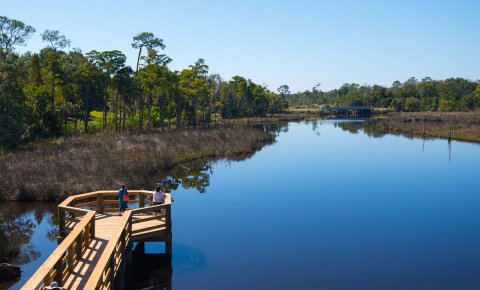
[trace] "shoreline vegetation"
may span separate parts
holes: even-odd
[[[223,120],[213,128],[179,129],[168,131],[155,130],[147,132],[133,132],[115,133],[110,131],[46,140],[36,144],[30,144],[0,156],[0,200],[12,200],[27,201],[38,200],[49,201],[60,200],[68,195],[108,188],[117,188],[119,183],[126,183],[131,188],[149,188],[177,167],[189,163],[227,158],[240,160],[246,158],[263,147],[275,141],[274,129],[270,132],[253,128],[252,125],[267,124],[277,124],[282,122],[323,119],[327,117],[312,109],[307,111],[294,111],[262,117]],[[359,126],[368,134],[378,135],[387,134],[401,134],[408,137],[441,138],[480,143],[480,112],[415,112],[403,113],[391,112],[384,114],[376,114]]]
[[[0,156],[0,200],[8,200],[31,201],[35,200],[50,201],[60,200],[68,195],[108,188],[116,188],[123,182],[130,188],[151,188],[169,171],[180,165],[199,160],[229,158],[246,158],[267,144],[274,142],[274,134],[250,127],[239,125],[230,125],[207,129],[181,129],[167,132],[153,131],[146,133],[103,133],[82,135],[77,137],[63,138],[51,140]]]
[[[367,133],[378,134],[401,134],[408,137],[442,138],[476,143],[480,143],[480,111],[464,112],[397,112],[387,109],[381,109],[375,108],[372,115],[365,124],[361,125]],[[318,109],[310,108],[300,109],[287,110],[290,114],[303,117],[298,119],[306,119],[325,118],[330,118],[329,113],[323,113]]]
[[[366,126],[366,131],[381,132],[381,133],[400,134],[410,137],[441,138],[478,143],[480,143],[480,112],[404,112],[402,113],[389,113],[385,115],[379,115],[373,116]]]

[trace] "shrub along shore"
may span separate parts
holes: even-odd
[[[405,113],[390,113],[386,115],[376,116],[371,119],[365,127],[365,131],[370,132],[400,134],[413,137],[440,138],[450,138],[454,140],[473,142],[480,143],[480,112],[415,112]]]
[[[251,127],[233,125],[207,129],[181,129],[168,132],[155,131],[146,133],[117,134],[109,133],[88,134],[75,137],[50,140],[0,156],[0,200],[41,200],[48,201],[59,200],[72,194],[105,189],[117,188],[123,182],[130,188],[151,188],[158,181],[157,177],[180,164],[202,159],[214,159],[237,156],[251,153],[274,141],[273,135]]]

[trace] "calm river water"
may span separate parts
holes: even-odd
[[[480,282],[480,191],[479,187],[480,145],[437,139],[426,140],[390,135],[371,137],[361,129],[361,123],[331,120],[290,123],[280,130],[275,144],[267,146],[248,159],[241,161],[222,160],[188,168],[180,179],[183,185],[172,192],[175,201],[172,207],[173,235],[173,255],[171,265],[144,271],[142,279],[152,286],[167,283],[174,289],[478,289]],[[30,242],[33,262],[24,262],[22,280],[11,288],[17,289],[55,247],[54,232],[56,223],[48,210],[42,220],[33,206],[20,214],[34,223]],[[164,247],[154,243],[145,245],[146,254],[162,253]]]

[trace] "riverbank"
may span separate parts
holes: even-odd
[[[46,141],[21,150],[0,156],[0,200],[42,200],[46,201],[59,200],[69,195],[108,188],[118,188],[120,183],[124,183],[130,188],[152,188],[158,180],[157,177],[179,164],[207,158],[213,159],[238,156],[253,152],[274,141],[272,134],[249,127],[234,125],[236,126],[222,126],[210,129],[185,129],[168,132],[157,131],[145,133],[135,133],[121,134],[103,133]]]
[[[227,119],[222,120],[220,124],[228,125],[229,124],[238,124],[242,125],[263,124],[274,123],[295,121],[310,120],[314,119],[316,120],[321,118],[321,115],[316,111],[310,110],[312,111],[298,111],[288,110],[283,113],[271,114],[266,116],[258,117],[246,117]]]
[[[480,143],[480,113],[476,112],[453,112],[449,113],[441,112],[414,112],[408,113],[404,112],[402,113],[390,113],[385,115],[372,117],[366,126],[365,131],[384,133],[401,134],[412,137],[412,136],[431,138],[447,138],[451,137],[452,140],[466,141]]]

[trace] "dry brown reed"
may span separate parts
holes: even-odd
[[[123,182],[131,188],[152,188],[152,178],[180,163],[205,158],[216,158],[229,157],[254,151],[273,140],[271,135],[253,128],[239,126],[219,127],[220,128],[188,130],[177,130],[169,132],[154,132],[122,135],[107,133],[52,140],[0,156],[0,199],[9,200],[57,200],[73,194],[97,190],[117,188]]]
[[[476,112],[414,112],[410,113],[390,113],[386,117],[382,116],[374,119],[370,124],[375,130],[385,133],[396,133],[413,136],[418,136],[448,138],[450,135],[452,139],[473,142],[480,142],[480,113]]]

